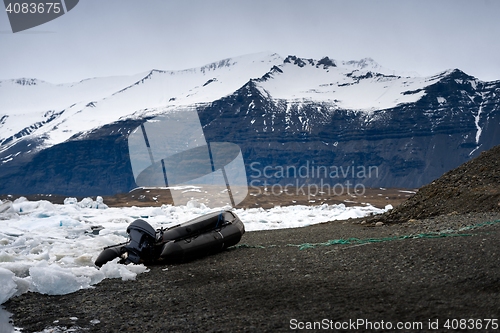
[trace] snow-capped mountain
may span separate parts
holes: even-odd
[[[290,56],[283,58],[276,54],[263,53],[227,59],[201,67],[180,71],[153,70],[132,76],[87,79],[76,83],[55,85],[36,79],[23,79],[0,81],[0,193],[52,193],[77,195],[110,194],[127,191],[136,186],[131,172],[126,140],[129,133],[148,118],[185,106],[197,109],[207,140],[238,143],[243,153],[249,179],[283,183],[298,180],[296,175],[263,176],[261,168],[276,170],[284,167],[314,165],[329,168],[343,166],[377,168],[377,176],[360,178],[352,173],[338,179],[327,176],[325,181],[332,183],[354,178],[367,186],[385,186],[415,187],[426,183],[482,151],[500,143],[499,119],[500,81],[483,82],[458,70],[447,70],[430,77],[422,77],[409,73],[400,73],[384,68],[368,58],[357,61],[338,61],[327,57],[317,60]],[[313,176],[299,182],[314,182]]]
[[[63,142],[74,135],[126,118],[139,118],[147,111],[151,112],[168,107],[210,102],[232,93],[246,83],[250,77],[258,77],[264,74],[275,64],[282,62],[282,58],[276,54],[258,54],[254,55],[227,59],[198,68],[179,71],[171,71],[153,70],[133,76],[98,78],[88,79],[75,83],[56,85],[35,79],[24,79],[0,81],[0,107],[2,116],[0,123],[0,143],[11,142],[29,135],[39,137],[44,136],[45,147]]]
[[[413,103],[422,97],[423,92],[412,94],[401,94],[405,91],[420,89],[440,79],[438,77],[430,78],[406,77],[382,74],[380,70],[387,72],[372,60],[364,59],[358,62],[343,62],[338,67],[333,60],[326,58],[317,61],[310,59],[306,60],[295,57],[288,57],[280,67],[276,66],[261,80],[259,85],[273,98],[291,101],[310,101],[330,103],[337,109],[346,109],[368,111],[390,108],[402,103]]]

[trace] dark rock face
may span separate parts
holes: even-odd
[[[500,142],[500,82],[480,82],[458,70],[451,72],[436,83],[425,88],[425,96],[416,102],[370,113],[335,109],[328,103],[297,103],[272,98],[258,86],[259,82],[267,79],[280,70],[276,68],[260,79],[251,80],[233,94],[206,105],[198,106],[198,113],[208,142],[232,142],[239,145],[243,153],[249,183],[256,186],[278,184],[284,185],[321,184],[361,184],[368,187],[393,187],[416,188],[428,183]],[[110,124],[83,137],[78,137],[34,154],[22,155],[17,159],[0,167],[0,193],[15,194],[49,193],[78,196],[93,195],[110,195],[129,191],[136,186],[130,166],[127,143],[128,133],[145,120],[130,120]],[[0,158],[27,148],[17,144],[13,150],[4,152]],[[303,60],[290,56],[285,61],[302,64]],[[335,66],[324,59],[322,66]],[[408,90],[405,94],[419,93]]]
[[[1,193],[26,194],[51,193],[65,195],[83,196],[90,195],[109,195],[126,192],[135,187],[128,153],[127,136],[129,131],[140,125],[136,120],[127,122],[121,122],[106,126],[91,134],[86,139],[71,140],[41,151],[21,161],[17,161],[11,168],[0,168],[1,182],[0,189]]]

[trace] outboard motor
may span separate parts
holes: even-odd
[[[146,261],[154,261],[154,248],[156,241],[156,233],[152,226],[143,220],[138,219],[131,223],[126,230],[129,235],[129,241],[125,243],[109,246],[104,249],[95,261],[96,266],[101,267],[106,263],[116,258],[121,257],[120,263],[126,264],[133,263],[138,264],[141,260]]]
[[[130,242],[122,248],[122,257],[125,264],[132,263],[138,264],[142,260],[148,261],[154,259],[154,247],[156,240],[156,233],[152,226],[145,221],[140,219],[138,219],[131,223],[127,229],[130,238]]]

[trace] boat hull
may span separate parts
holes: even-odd
[[[156,230],[154,241],[147,222],[140,220],[136,220],[126,229],[131,238],[129,242],[108,247],[104,249],[95,261],[95,265],[99,267],[116,258],[121,257],[121,263],[143,263],[150,264],[170,262],[180,262],[194,259],[219,252],[238,243],[241,239],[245,231],[244,225],[236,214],[228,210],[207,214],[170,228]]]

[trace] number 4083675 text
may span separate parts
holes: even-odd
[[[13,3],[9,2],[6,7],[6,12],[10,14],[14,13],[15,14],[34,14],[53,13],[57,14],[61,12],[61,3],[57,2],[53,3],[54,2],[40,3]]]

